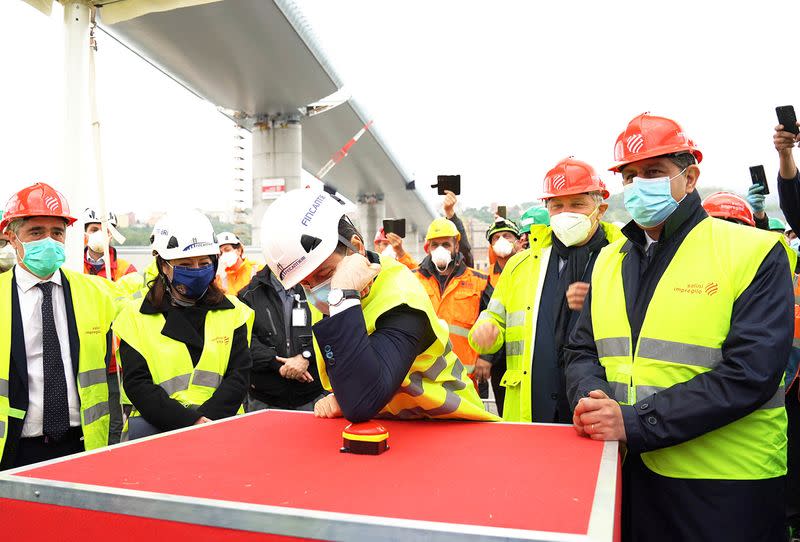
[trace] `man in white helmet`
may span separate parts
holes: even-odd
[[[437,316],[423,287],[405,266],[390,258],[383,258],[365,250],[362,236],[344,214],[356,210],[351,202],[327,186],[324,191],[304,189],[287,192],[267,210],[262,223],[262,247],[269,267],[287,289],[299,284],[305,288],[309,304],[315,306],[313,331],[320,378],[323,385],[335,393],[317,402],[315,412],[318,417],[344,417],[355,422],[367,420],[376,416],[400,418],[442,418],[496,420],[485,409],[469,379],[466,370],[451,349],[447,326]]]
[[[235,295],[249,284],[260,268],[257,263],[244,257],[244,246],[238,236],[231,232],[222,232],[218,236],[220,251],[219,265],[217,272],[217,283],[226,293]]]
[[[141,284],[142,278],[138,275],[135,267],[128,261],[118,257],[116,248],[111,246],[112,230],[116,228],[118,223],[116,215],[109,211],[107,220],[108,228],[104,232],[99,212],[87,207],[82,214],[82,220],[84,224],[84,273],[107,278],[106,259],[111,273],[110,280],[118,284],[118,295],[123,296],[135,290]],[[110,403],[116,405],[121,402],[120,381],[116,376],[118,369],[116,356],[119,346],[119,339],[114,336],[112,340],[112,348],[108,372],[111,376],[108,381]],[[123,429],[124,422],[121,409],[113,408],[110,413],[111,444],[116,443]]]
[[[94,209],[88,208],[83,211],[82,217],[84,225],[84,239],[85,243],[84,254],[84,273],[106,277],[106,257],[112,273],[110,279],[115,282],[124,276],[136,272],[136,268],[128,261],[118,258],[116,249],[109,244],[112,237],[111,228],[117,228],[117,216],[113,213],[109,212],[107,221],[110,228],[104,233],[100,216]]]

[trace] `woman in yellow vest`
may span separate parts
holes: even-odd
[[[262,222],[262,246],[267,263],[286,289],[301,284],[306,290],[308,301],[315,309],[314,335],[320,377],[324,387],[335,392],[316,403],[315,414],[321,417],[345,417],[352,421],[364,421],[377,416],[403,419],[416,418],[438,418],[492,420],[498,419],[486,411],[462,364],[452,350],[448,336],[448,325],[438,318],[424,289],[408,268],[391,258],[379,258],[377,254],[365,252],[363,238],[344,214],[355,210],[355,205],[326,186],[325,191],[302,189],[288,192],[269,207]]]
[[[232,416],[239,412],[248,388],[251,363],[249,344],[254,312],[232,296],[227,296],[213,283],[220,249],[210,221],[198,211],[168,215],[160,231],[152,238],[158,273],[141,302],[128,304],[114,323],[114,330],[121,340],[119,356],[123,370],[123,387],[134,408],[129,423],[129,439]]]

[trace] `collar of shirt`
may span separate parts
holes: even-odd
[[[655,243],[657,242],[657,241],[653,239],[645,232],[645,241],[646,243],[645,250],[649,250],[650,246]]]
[[[22,292],[26,293],[38,284],[44,282],[52,282],[58,286],[62,286],[62,280],[61,271],[57,270],[49,279],[44,280],[25,269],[18,264],[15,267],[15,278],[18,286]]]

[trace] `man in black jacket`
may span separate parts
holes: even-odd
[[[325,395],[320,381],[313,351],[310,313],[302,286],[297,286],[289,291],[285,290],[266,265],[239,294],[239,299],[255,311],[255,317],[251,349],[253,364],[251,383],[246,405],[248,411],[272,408],[312,411],[317,400]]]

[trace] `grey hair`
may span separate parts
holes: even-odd
[[[589,195],[593,200],[596,206],[600,206],[604,201],[603,195],[601,191],[591,191],[583,194]],[[551,199],[546,200],[546,206],[550,204]],[[579,193],[574,195],[580,195]]]
[[[5,231],[12,231],[15,235],[18,234],[20,228],[27,222],[28,218],[19,218],[21,219],[16,219],[10,222],[6,227]]]

